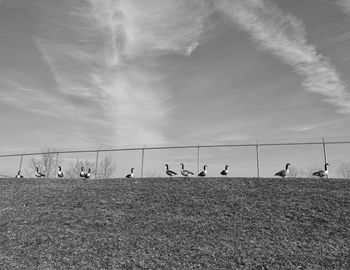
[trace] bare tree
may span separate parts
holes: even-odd
[[[32,170],[28,173],[32,176],[35,171],[35,167],[38,167],[40,172],[41,172],[47,176],[45,177],[55,177],[56,175],[57,168],[56,167],[56,162],[58,166],[59,165],[62,164],[62,160],[58,158],[56,153],[50,153],[56,151],[53,149],[48,148],[46,149],[41,151],[42,153],[39,158],[31,158],[30,162],[32,166]]]
[[[115,162],[113,162],[111,157],[109,156],[101,160],[99,163],[97,174],[97,178],[104,179],[110,178],[116,170],[116,166]]]
[[[62,165],[63,160],[59,158],[57,160],[57,153],[50,153],[56,151],[52,149],[48,148],[46,150],[42,150],[42,153],[39,158],[32,158],[30,161],[31,169],[26,170],[26,174],[33,175],[35,171],[35,167],[38,167],[40,172],[44,173],[48,177],[56,177],[57,170],[56,165]],[[83,161],[77,159],[74,161],[67,164],[69,165],[62,169],[65,178],[70,178],[75,179],[80,178],[81,167],[85,167],[84,168],[86,172],[90,167],[91,171],[91,174],[94,174],[95,166],[95,162],[91,162],[87,160]],[[98,171],[97,178],[105,179],[109,178],[113,175],[116,170],[116,166],[115,162],[113,162],[111,157],[106,157],[100,161],[98,165]]]
[[[350,178],[350,163],[343,163],[341,164],[340,164],[336,171],[337,175],[341,178]]]
[[[91,173],[94,174],[94,169],[95,171],[96,164],[87,160],[83,161],[76,159],[65,172],[65,177],[75,179],[80,178],[80,172],[82,167],[84,167],[85,172],[86,171],[90,168],[91,169]],[[111,157],[106,157],[100,161],[98,165],[97,174],[97,178],[103,179],[110,178],[116,170],[116,166],[115,162],[113,162]]]
[[[95,163],[87,160],[83,161],[81,161],[78,159],[76,159],[76,161],[70,164],[70,168],[69,166],[67,170],[65,170],[65,178],[77,179],[80,178],[80,172],[82,167],[84,167],[85,171],[90,168],[92,170],[96,169],[95,168]]]
[[[298,169],[296,167],[292,166],[290,166],[289,169],[289,177],[294,178],[298,177],[299,175],[300,177]]]

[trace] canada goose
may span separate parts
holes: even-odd
[[[86,174],[85,172],[84,178],[90,178],[90,174],[91,170],[90,167],[87,172]]]
[[[223,176],[227,176],[228,174],[228,167],[230,166],[226,165],[224,170],[222,170],[220,174]]]
[[[64,176],[64,175],[61,169],[61,166],[58,166],[58,177],[61,178]]]
[[[284,170],[278,171],[280,172],[275,173],[275,176],[279,176],[283,178],[287,176],[289,173],[289,165],[292,165],[289,163],[287,163]]]
[[[194,175],[194,173],[188,170],[185,170],[184,168],[184,164],[182,163],[179,164],[182,166],[181,173],[183,176],[188,177],[190,175]]]
[[[324,170],[320,170],[313,173],[314,176],[317,176],[321,178],[328,176],[328,168],[329,164],[327,163],[325,163],[325,168]]]
[[[165,165],[167,169],[166,170],[166,174],[171,177],[175,175],[177,175],[177,173],[171,170],[169,170],[169,168],[168,164],[165,164]]]
[[[131,168],[131,173],[127,175],[126,174],[126,178],[134,178],[134,168]]]
[[[16,174],[15,178],[23,178],[22,174],[21,176],[21,172],[19,169],[17,176]]]
[[[81,167],[80,176],[81,177],[85,177],[84,167]]]
[[[207,169],[206,171],[207,165],[204,165],[203,170],[202,172],[198,174],[199,175],[197,176],[204,177],[207,175]]]
[[[35,176],[38,177],[45,177],[45,174],[44,174],[40,172],[39,173],[39,169],[37,166],[36,169]]]

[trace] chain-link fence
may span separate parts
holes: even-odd
[[[325,162],[329,162],[329,177],[350,178],[350,141],[327,141],[323,139],[316,141],[269,143],[225,144],[205,145],[171,146],[165,146],[109,149],[66,151],[54,151],[0,155],[0,177],[14,177],[19,169],[24,177],[33,177],[36,164],[41,162],[44,154],[51,158],[50,164],[52,171],[49,177],[57,177],[56,168],[60,164],[68,179],[79,175],[80,166],[91,168],[91,178],[116,178],[123,177],[130,172],[130,168],[135,168],[135,177],[165,177],[165,164],[168,164],[170,169],[180,174],[180,163],[184,163],[186,168],[196,175],[201,171],[203,166],[207,164],[208,177],[214,177],[219,176],[225,165],[229,165],[229,176],[236,177],[272,177],[276,171],[284,169],[286,162],[291,163],[290,172],[290,177],[311,177],[313,171],[323,169]],[[110,172],[105,175],[106,161],[109,165]]]

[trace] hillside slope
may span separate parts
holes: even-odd
[[[274,179],[224,178],[192,179],[175,178],[171,179],[112,179],[108,180],[0,179],[0,269],[7,269],[333,269],[350,269],[350,181],[336,179]]]

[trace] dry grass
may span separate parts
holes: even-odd
[[[0,179],[0,269],[7,269],[333,269],[350,269],[350,180],[320,179],[238,179],[234,178],[220,179],[177,179],[92,180]]]

